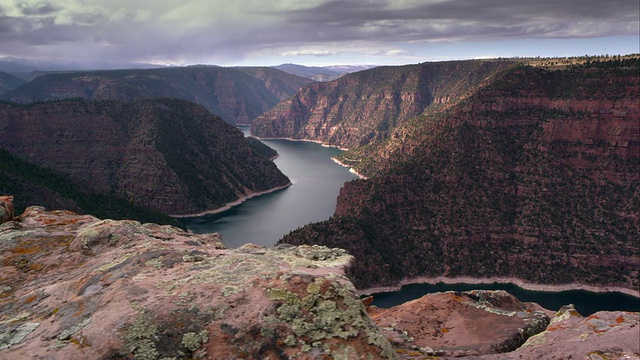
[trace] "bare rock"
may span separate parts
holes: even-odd
[[[225,249],[217,234],[197,235],[172,227],[128,221],[103,220],[66,211],[46,211],[40,207],[29,207],[19,219],[0,226],[0,359],[105,359],[109,358],[148,359],[241,359],[292,358],[305,359],[328,358],[394,358],[395,354],[389,342],[368,316],[351,283],[344,275],[353,258],[343,250],[314,246],[267,248],[249,244],[236,249]]]
[[[556,313],[546,331],[529,338],[525,344],[513,352],[506,354],[474,357],[473,359],[586,359],[592,360],[613,359],[640,359],[640,314],[636,312],[611,311],[601,311],[584,318],[571,306],[566,306]]]
[[[545,310],[535,304],[521,302],[505,291],[489,291],[479,290],[466,292],[446,292],[426,295],[419,299],[396,306],[384,312],[372,315],[375,321],[392,341],[399,354],[415,356],[424,355],[450,356],[454,357],[509,352],[519,347],[531,336],[544,330],[550,322]]]
[[[14,213],[13,196],[0,196],[0,223],[3,223],[12,219],[14,215]]]

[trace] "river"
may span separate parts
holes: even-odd
[[[179,219],[186,227],[196,233],[206,233],[217,232],[221,234],[224,244],[231,249],[249,243],[267,246],[273,246],[278,240],[291,231],[310,223],[329,219],[334,214],[338,193],[344,182],[358,178],[347,169],[330,159],[342,151],[336,148],[324,147],[317,143],[301,141],[277,140],[261,140],[278,152],[279,157],[274,161],[280,170],[290,178],[292,185],[285,189],[250,199],[239,205],[223,212],[199,217]],[[250,133],[248,127],[239,127],[246,134]]]
[[[399,291],[386,292],[374,294],[374,300],[372,304],[382,308],[387,308],[422,297],[425,294],[448,291],[493,290],[504,290],[517,297],[520,301],[537,303],[545,308],[556,311],[561,307],[568,304],[573,304],[580,315],[587,316],[602,310],[615,311],[619,310],[640,312],[640,298],[618,292],[610,292],[598,293],[581,290],[572,290],[555,292],[526,290],[513,284],[494,283],[490,284],[450,284],[438,283],[436,284],[414,284],[404,285]]]
[[[248,243],[252,243],[270,247],[287,233],[309,223],[325,220],[333,215],[339,190],[345,182],[357,178],[345,168],[332,161],[331,157],[340,153],[340,149],[324,147],[317,143],[285,140],[262,140],[278,152],[279,156],[275,161],[279,169],[291,179],[293,185],[283,190],[250,199],[242,204],[220,213],[191,218],[178,219],[189,229],[196,233],[219,232],[226,246],[232,248]],[[501,289],[506,290],[523,301],[536,302],[548,309],[557,310],[563,305],[573,303],[581,314],[587,315],[600,310],[615,310],[640,311],[640,298],[616,292],[598,293],[583,291],[572,291],[550,292],[526,290],[511,284],[439,284],[433,285],[423,284],[405,285],[400,291],[374,294],[374,304],[385,308],[408,301],[429,293],[453,290],[458,291],[477,289]],[[243,132],[248,136],[249,128],[243,127]]]

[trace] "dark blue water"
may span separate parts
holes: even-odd
[[[358,178],[346,168],[332,162],[331,157],[340,153],[340,149],[324,147],[317,143],[282,140],[264,140],[263,142],[277,151],[279,155],[275,162],[279,169],[291,179],[293,185],[283,190],[253,198],[225,212],[200,217],[178,219],[189,229],[196,233],[220,233],[226,246],[232,249],[247,243],[271,246],[289,232],[310,223],[329,219],[334,214],[338,193],[344,182]],[[249,128],[241,127],[246,136]]]
[[[426,294],[447,291],[492,290],[505,290],[524,302],[534,302],[550,310],[556,310],[565,305],[574,304],[577,311],[585,317],[601,310],[618,311],[640,311],[640,299],[629,295],[617,292],[596,293],[582,290],[576,290],[553,292],[525,290],[513,284],[503,284],[499,283],[487,284],[449,284],[439,283],[437,284],[412,284],[403,286],[399,291],[379,293],[375,294],[373,304],[382,308],[387,308],[422,297]]]

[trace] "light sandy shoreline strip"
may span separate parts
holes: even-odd
[[[230,209],[243,203],[247,200],[258,196],[263,195],[281,190],[287,188],[292,185],[291,181],[290,183],[282,186],[277,187],[267,190],[259,192],[255,192],[250,194],[246,196],[241,197],[237,200],[226,204],[222,207],[216,209],[204,211],[204,212],[194,214],[174,215],[169,215],[170,217],[177,218],[197,217],[212,214],[223,212]]]
[[[610,292],[618,292],[640,298],[640,292],[636,290],[620,287],[600,287],[577,283],[559,284],[555,285],[549,284],[540,284],[530,283],[518,278],[498,277],[484,278],[462,277],[419,277],[401,280],[398,286],[388,287],[379,287],[362,289],[358,289],[358,293],[362,295],[370,295],[375,293],[397,291],[404,285],[415,284],[436,284],[441,282],[447,284],[491,284],[495,283],[506,284],[512,284],[527,290],[538,291],[558,292],[572,290],[582,290],[599,293]]]
[[[337,145],[330,145],[318,140],[305,139],[289,138],[284,137],[266,138],[258,137],[254,135],[250,135],[260,140],[286,140],[291,141],[306,142],[310,142],[317,143],[323,146],[324,147],[330,147],[337,148],[340,150],[344,151],[348,151],[350,149],[336,146]]]
[[[327,144],[321,141],[317,140],[304,139],[284,138],[285,137],[279,138],[262,138],[252,135],[254,137],[261,140],[286,140],[290,141],[311,142],[320,144],[324,147],[335,147],[342,151],[347,151],[350,149]],[[341,166],[349,168],[349,171],[357,176],[361,179],[367,179],[367,177],[357,172],[356,170],[333,157],[331,159],[335,162]]]
[[[336,163],[341,166],[349,168],[349,172],[353,173],[354,174],[360,178],[366,180],[367,178],[367,177],[359,173],[353,168],[341,162],[334,157],[330,158]]]

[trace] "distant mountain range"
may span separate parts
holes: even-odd
[[[204,106],[210,111],[231,123],[249,124],[252,119],[274,106],[281,100],[293,95],[298,89],[312,81],[270,68],[228,68],[213,66],[193,66],[189,67],[69,72],[58,72],[39,76],[27,83],[1,95],[0,100],[23,103],[74,98],[131,101],[136,99],[165,97],[185,99]]]
[[[2,72],[0,70],[0,95],[1,95],[26,83],[27,81],[23,79],[8,73]]]
[[[376,67],[376,65],[340,65],[317,67],[319,66],[307,66],[295,64],[281,64],[283,65],[274,66],[274,68],[299,76],[321,82],[325,82],[334,80],[346,74]]]

